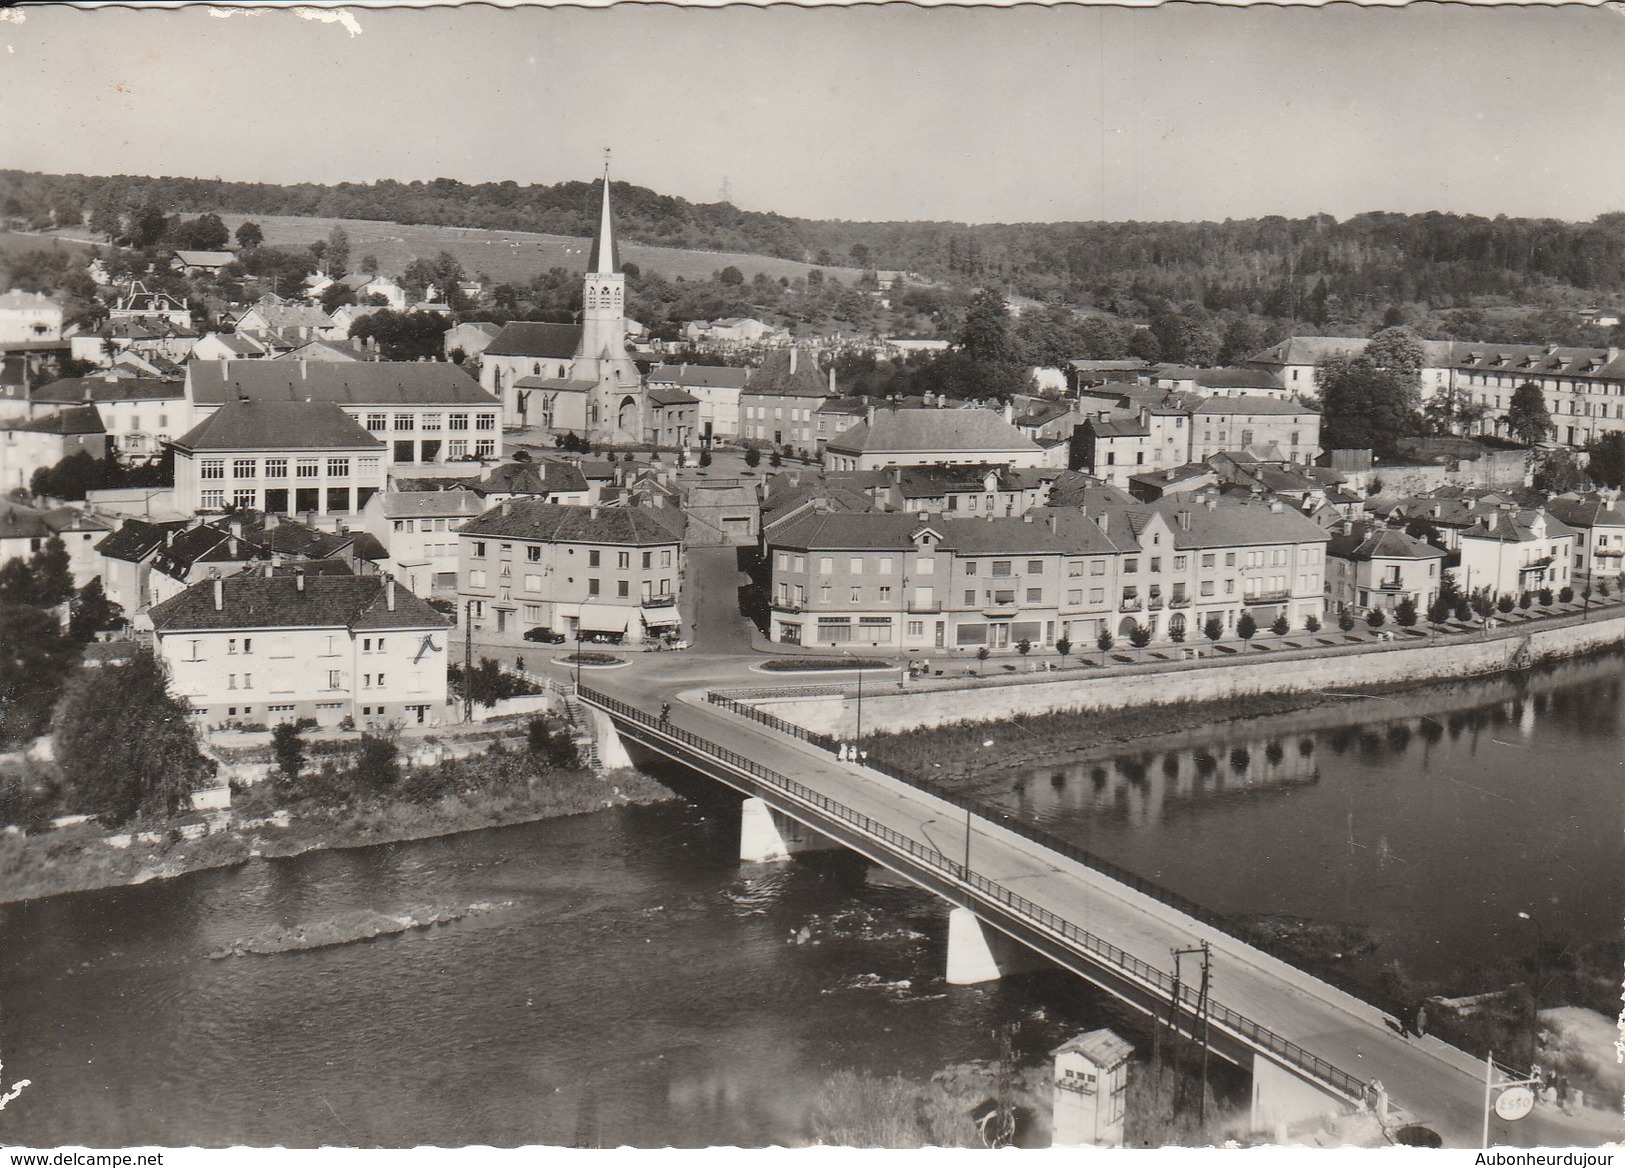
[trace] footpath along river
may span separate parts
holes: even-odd
[[[830,1074],[847,1068],[922,1078],[947,1065],[993,1054],[992,1028],[1021,1020],[1018,1048],[1029,1061],[1084,1027],[1129,1024],[1108,1000],[1062,974],[1041,974],[977,988],[942,984],[944,909],[922,893],[873,881],[853,856],[818,853],[778,867],[739,866],[726,802],[704,798],[369,849],[324,853],[0,908],[0,1052],[6,1081],[34,1081],[0,1116],[0,1143],[31,1145],[754,1145],[805,1142],[807,1105]],[[1621,780],[1625,663],[1615,657],[1571,664],[1527,681],[1432,686],[1370,709],[1363,729],[1337,729],[1300,714],[1204,731],[1185,742],[981,779],[982,792],[1148,876],[1226,912],[1287,913],[1377,926],[1384,943],[1368,960],[1398,957],[1423,972],[1530,944],[1515,913],[1535,911],[1549,935],[1617,943],[1621,916]],[[423,906],[491,906],[450,923],[335,948],[209,959],[238,938],[363,910],[390,913]]]

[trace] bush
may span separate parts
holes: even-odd
[[[1543,587],[1537,592],[1539,603],[1543,606],[1551,606],[1554,602],[1554,594],[1551,588],[1547,587]],[[1564,591],[1569,593],[1572,597],[1572,590],[1565,588]]]
[[[1376,629],[1380,628],[1386,623],[1387,617],[1386,612],[1379,607],[1370,609],[1366,616],[1367,623],[1371,628]]]
[[[1517,607],[1521,610],[1526,610],[1531,607],[1534,599],[1533,595],[1529,590],[1525,590],[1519,595]]]
[[[286,784],[297,783],[306,758],[305,745],[300,735],[298,724],[284,722],[277,725],[272,732],[271,747],[282,782]]]
[[[1288,617],[1283,613],[1273,622],[1271,627],[1272,633],[1278,636],[1285,636],[1291,631],[1291,627]]]
[[[1108,652],[1115,646],[1115,640],[1110,631],[1103,628],[1097,638],[1097,647],[1103,653]]]
[[[1244,612],[1236,624],[1236,635],[1246,643],[1256,634],[1258,627],[1256,621],[1251,614]]]
[[[1356,620],[1352,613],[1345,611],[1339,615],[1338,621],[1339,627],[1344,633],[1348,633],[1352,631],[1356,624]]]
[[[1451,617],[1452,607],[1448,599],[1441,595],[1429,606],[1427,614],[1429,621],[1436,625],[1444,623]]]
[[[1466,622],[1470,620],[1473,614],[1473,607],[1470,601],[1464,597],[1456,601],[1454,612],[1455,619],[1462,622]]]
[[[1319,632],[1322,626],[1320,619],[1313,614],[1309,614],[1304,621],[1304,627],[1305,631],[1311,634]]]
[[[1496,601],[1496,608],[1503,614],[1510,614],[1513,610],[1515,606],[1515,599],[1509,594],[1504,594]]]
[[[1187,634],[1186,626],[1180,622],[1171,622],[1169,629],[1169,637],[1172,642],[1177,644],[1182,643],[1186,640]]]
[[[754,469],[760,465],[761,457],[760,450],[754,446],[748,446],[745,451],[744,460],[747,467]]]
[[[1570,586],[1565,586],[1558,592],[1558,598],[1561,603],[1567,604],[1572,602],[1575,594],[1574,589]],[[1543,603],[1550,604],[1550,590],[1548,589],[1543,591]]]
[[[398,756],[399,752],[394,742],[387,738],[363,732],[355,764],[352,773],[357,786],[364,791],[380,791],[393,787],[400,777]]]
[[[1416,605],[1410,597],[1406,597],[1395,610],[1395,620],[1402,627],[1409,628],[1417,624],[1418,616]]]
[[[713,461],[712,455],[709,449],[703,449],[699,457],[698,464],[700,468],[707,468],[711,466]]]
[[[1137,648],[1144,648],[1149,644],[1152,634],[1150,627],[1146,624],[1137,622],[1130,631],[1129,636],[1130,643]]]

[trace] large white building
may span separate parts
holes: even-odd
[[[186,513],[217,513],[231,507],[326,521],[360,513],[373,495],[386,487],[387,449],[383,441],[358,425],[351,416],[330,401],[233,401],[211,412],[190,431],[172,443],[175,453],[175,507]]]
[[[354,362],[249,360],[192,362],[187,369],[186,393],[193,425],[226,404],[241,399],[257,402],[325,402],[335,405],[386,446],[385,456],[393,467],[402,468],[501,458],[503,445],[499,403],[483,390],[458,366],[443,362]]]
[[[418,595],[455,593],[457,584],[458,530],[464,522],[478,516],[487,509],[487,502],[471,490],[458,489],[429,491],[383,491],[371,497],[363,509],[363,526],[389,550],[388,570]]]
[[[61,340],[64,316],[61,306],[46,296],[14,289],[0,296],[0,346],[30,343],[55,342]]]
[[[309,717],[325,728],[351,718],[356,725],[439,725],[447,716],[447,620],[390,577],[310,574],[266,567],[234,576],[203,581],[151,609],[156,651],[169,668],[171,689],[203,722],[274,725]]]

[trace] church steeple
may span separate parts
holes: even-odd
[[[607,274],[621,271],[618,252],[614,239],[610,201],[609,152],[606,148],[600,219],[591,250],[587,271],[592,274]]]

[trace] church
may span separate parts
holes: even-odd
[[[642,377],[629,352],[632,327],[626,316],[626,278],[620,264],[613,228],[608,170],[606,162],[601,210],[584,279],[583,308],[579,324],[513,322],[505,326],[482,354],[481,385],[502,401],[505,428],[541,428],[556,434],[574,433],[601,444],[630,444],[644,441],[651,425],[649,396]]]

